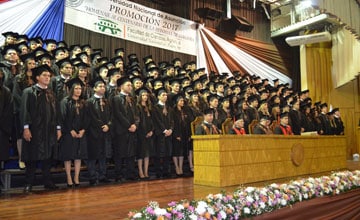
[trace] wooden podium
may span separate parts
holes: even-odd
[[[346,136],[293,136],[271,135],[245,135],[241,136],[233,135],[193,135],[194,152],[194,184],[221,187],[238,185],[248,183],[278,179],[338,170],[346,168]]]

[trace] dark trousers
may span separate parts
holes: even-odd
[[[115,166],[115,174],[117,178],[122,177],[126,178],[124,179],[129,179],[134,178],[138,175],[136,175],[135,165],[134,160],[135,162],[135,157],[128,157],[124,158],[114,158]]]
[[[87,160],[86,162],[89,175],[89,179],[92,180],[98,180],[105,179],[106,177],[106,172],[107,168],[106,163],[106,159],[100,159],[98,160]],[[96,166],[96,161],[98,161],[98,164],[99,168],[97,171]]]
[[[50,171],[52,159],[48,159],[46,160],[42,160],[41,162],[41,166],[43,179],[43,183],[44,185],[48,185],[52,184],[51,173]],[[26,179],[26,183],[30,185],[32,185],[34,184],[36,169],[36,165],[37,161],[28,161],[24,164],[26,164],[26,173],[25,171]]]
[[[156,171],[157,176],[168,176],[170,171],[170,157],[156,157],[154,162],[154,166]]]

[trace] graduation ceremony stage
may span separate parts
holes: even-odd
[[[215,135],[211,136],[194,136],[195,168],[194,177],[171,178],[167,179],[144,181],[138,181],[120,184],[114,182],[93,187],[89,187],[87,183],[82,182],[82,186],[77,189],[67,189],[65,184],[60,185],[61,189],[54,191],[46,191],[40,186],[35,187],[33,192],[29,194],[22,194],[22,188],[11,189],[0,196],[0,219],[30,219],[52,219],[123,219],[127,217],[128,212],[135,209],[139,210],[147,205],[149,201],[157,201],[163,207],[172,201],[199,199],[205,198],[209,194],[214,194],[222,191],[233,192],[239,185],[248,186],[262,186],[273,182],[281,183],[298,177],[328,175],[332,170],[359,169],[359,162],[346,162],[345,149],[345,141],[346,137],[342,136],[321,137],[317,136],[312,137],[258,136],[240,136]],[[360,196],[360,190],[353,190],[349,192],[333,197],[327,197],[314,199],[304,202],[263,215],[258,216],[254,219],[275,219],[288,217],[295,213],[299,213],[315,205],[321,207],[342,205],[352,210],[359,210],[358,206],[351,206]]]

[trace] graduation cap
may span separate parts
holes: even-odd
[[[103,64],[99,66],[94,70],[98,73],[99,73],[104,69],[108,69],[107,65],[105,64]]]
[[[152,87],[154,87],[157,82],[161,82],[163,86],[164,83],[161,78],[155,78],[157,79],[153,79],[151,83],[152,83]]]
[[[283,112],[280,114],[280,118],[287,117],[288,117],[288,112]]]
[[[57,47],[63,47],[67,48],[68,46],[68,44],[64,41],[61,41],[57,42]]]
[[[193,87],[190,85],[185,87],[184,86],[183,91],[186,93],[194,92]]]
[[[210,94],[207,98],[208,103],[210,103],[212,100],[217,99],[219,100],[219,96],[215,94]]]
[[[118,63],[120,61],[124,62],[124,60],[122,56],[115,56],[117,57],[113,57],[111,60],[114,64]]]
[[[33,53],[29,53],[27,54],[21,55],[20,58],[24,64],[25,63],[26,63],[27,60],[31,59],[35,60],[35,54]]]
[[[226,101],[230,101],[230,96],[225,96],[220,98],[219,97],[219,102],[222,103]]]
[[[9,37],[13,37],[16,38],[18,34],[10,31],[7,32],[2,33],[2,34],[5,38]]]
[[[196,95],[198,96],[198,92],[196,91],[191,91],[188,93],[190,97]]]
[[[258,100],[256,95],[252,95],[247,98],[248,103],[250,103],[254,101],[257,101]]]
[[[35,37],[36,38],[30,38],[28,42],[30,43],[34,43],[39,44],[41,43],[40,39]]]
[[[97,77],[95,78],[89,82],[89,84],[92,88],[97,87],[100,83],[104,83],[102,84],[106,85],[106,83],[101,77]]]
[[[279,79],[274,79],[272,80],[274,83],[279,82]]]
[[[327,103],[323,103],[319,105],[320,109],[325,108],[323,107],[328,107]]]
[[[148,55],[148,56],[143,57],[143,61],[145,64],[153,60],[152,55]]]
[[[60,47],[56,48],[56,49],[52,51],[53,55],[55,56],[62,52],[65,53],[66,52],[65,48],[66,49],[65,47]]]
[[[133,76],[131,79],[131,81],[133,84],[137,81],[139,81],[143,82],[143,79],[141,77],[137,76]]]
[[[334,113],[340,110],[338,109],[340,108],[335,108],[331,111]]]
[[[214,112],[215,111],[211,108],[207,108],[203,110],[203,114],[205,115],[209,114],[213,114]]]
[[[145,87],[142,87],[138,89],[135,91],[135,94],[138,96],[140,96],[144,93],[152,94],[151,93],[149,89]]]
[[[76,66],[76,64],[83,62],[80,58],[77,57],[75,58],[70,59],[71,62],[73,66]]]
[[[137,62],[138,64],[139,61],[136,54],[134,53],[130,54],[128,56],[129,63]]]
[[[53,58],[54,57],[50,54],[46,52],[46,53],[41,54],[37,56],[36,55],[36,60],[39,61],[43,60],[44,59],[48,59],[52,60]]]
[[[75,45],[71,45],[69,49],[72,51],[77,49],[81,49],[81,48],[79,44],[73,44]]]
[[[65,58],[63,59],[62,59],[56,62],[55,64],[60,68],[61,68],[65,65],[68,64],[72,65],[72,63],[69,58]]]
[[[155,66],[156,67],[152,67],[148,69],[148,72],[152,72],[155,71],[159,72],[159,68]]]
[[[172,97],[172,101],[174,106],[178,104],[176,103],[178,103],[180,99],[185,99],[184,95],[181,93],[179,93],[177,94]]]
[[[75,56],[80,58],[84,57],[88,57],[88,56],[87,52],[83,52],[79,53]]]
[[[120,86],[127,82],[131,82],[130,78],[128,77],[122,77],[118,79],[117,82],[117,86]]]
[[[107,77],[110,77],[116,74],[120,74],[120,68],[111,68],[113,69],[109,69],[107,75]]]
[[[266,115],[261,115],[260,120],[261,121],[266,120],[270,120],[270,117]]]
[[[224,85],[224,83],[220,82],[216,82],[214,86],[215,89],[221,85]]]
[[[117,55],[122,52],[123,54],[125,52],[124,48],[118,48],[114,50],[114,54]]]
[[[40,75],[44,72],[48,72],[52,74],[53,74],[53,72],[49,66],[45,64],[43,65],[41,65],[32,69],[32,77],[34,81],[38,81],[36,79],[36,77]]]
[[[175,83],[180,84],[180,82],[181,80],[177,78],[173,78],[169,80],[169,84],[172,85],[177,84]]]
[[[175,58],[171,61],[174,65],[177,61],[180,61],[181,63],[181,59],[179,58]]]
[[[81,61],[80,62],[75,64],[76,67],[80,69],[85,69],[90,67],[90,65]]]
[[[47,44],[47,45],[52,44],[56,44],[56,40],[52,39],[45,39],[43,42]]]
[[[24,34],[25,35],[18,35],[17,38],[17,42],[24,42],[25,40],[25,42],[29,41],[29,40],[28,36]]]
[[[73,78],[68,81],[65,83],[68,88],[70,89],[74,86],[72,85],[81,85],[79,86],[84,87],[85,85],[82,80],[81,80],[77,77],[75,78]]]
[[[161,88],[156,89],[154,92],[156,96],[157,97],[161,95],[163,93],[167,93],[166,89],[163,87],[159,87]]]
[[[96,61],[100,64],[103,64],[108,62],[108,60],[109,62],[108,57],[102,57],[100,58]]]
[[[12,44],[8,44],[10,45],[5,46],[1,52],[4,57],[8,52],[8,51],[13,50],[18,53],[19,53],[19,51],[16,45]]]
[[[101,57],[101,52],[97,51],[98,52],[94,52],[90,54],[90,58],[92,62],[93,60],[96,59],[97,59]]]
[[[91,49],[91,45],[90,44],[86,44],[81,46],[82,51],[86,51],[84,50],[88,48]]]
[[[16,44],[16,48],[17,47],[19,51],[21,51],[23,47],[29,48],[28,47],[28,46],[26,42],[19,42],[21,43]]]

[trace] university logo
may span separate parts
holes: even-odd
[[[67,7],[71,7],[75,8],[81,5],[84,1],[85,0],[66,0],[65,2],[65,6]]]
[[[113,35],[119,35],[123,32],[122,31],[118,26],[118,24],[114,22],[107,19],[101,18],[99,16],[99,21],[95,23],[94,23],[96,30],[97,30],[104,33],[109,33]]]

